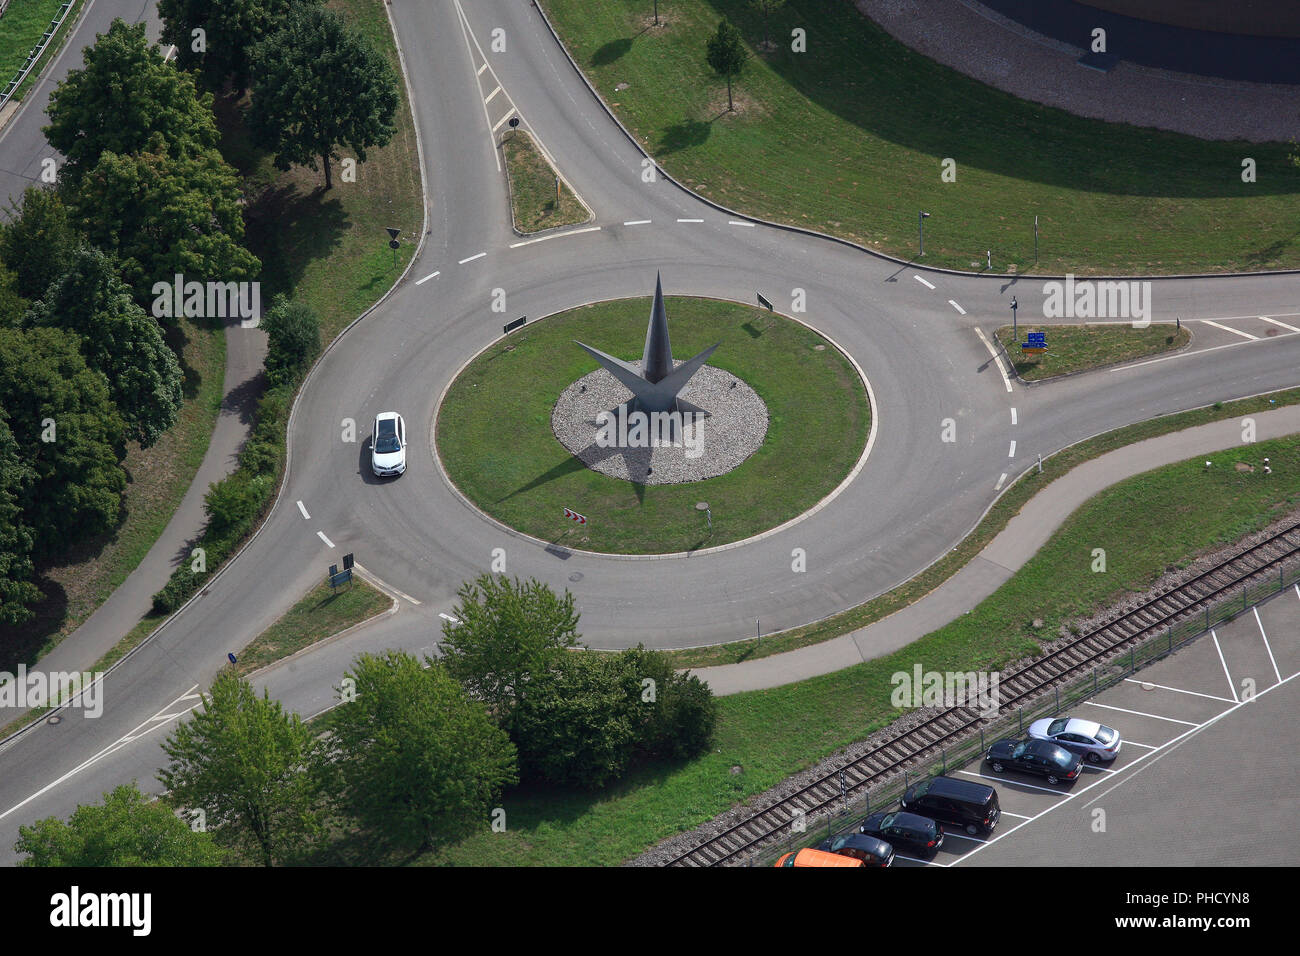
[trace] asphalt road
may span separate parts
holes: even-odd
[[[70,810],[133,775],[148,790],[161,760],[157,744],[234,651],[272,622],[345,551],[404,596],[401,610],[346,646],[335,644],[281,672],[272,690],[290,707],[309,714],[327,705],[321,674],[339,675],[358,647],[432,647],[460,582],[488,569],[493,547],[506,549],[508,572],[575,592],[585,640],[594,647],[695,645],[749,636],[760,618],[765,632],[804,623],[861,602],[898,584],[954,546],[995,498],[1003,473],[1017,474],[1035,458],[1091,434],[1173,411],[1298,384],[1300,334],[1290,333],[1119,372],[1082,376],[1035,390],[1007,384],[977,330],[1004,324],[1009,295],[1019,297],[1021,319],[1042,314],[1043,281],[933,273],[870,256],[840,243],[763,226],[744,225],[666,181],[642,182],[642,157],[593,98],[531,6],[506,0],[398,2],[389,7],[403,49],[423,151],[430,226],[421,255],[401,287],[323,357],[303,391],[290,430],[292,462],[280,499],[258,537],[198,600],[104,680],[105,711],[97,720],[70,709],[58,724],[43,723],[0,749],[0,858],[9,860],[18,823]],[[806,321],[839,343],[863,367],[876,400],[877,437],[864,469],[831,506],[780,533],[740,548],[654,561],[550,553],[540,544],[497,528],[453,494],[432,456],[430,435],[438,398],[460,367],[500,335],[502,316],[489,310],[493,288],[505,289],[509,315],[542,316],[593,300],[650,294],[658,270],[667,292],[751,301],[759,290],[787,313],[796,287],[807,291]],[[503,102],[512,102],[591,208],[599,228],[524,244],[511,232],[504,184],[490,132]],[[1156,281],[1153,318],[1195,319],[1296,313],[1294,276]],[[376,483],[366,468],[365,441],[375,411],[401,410],[412,436],[409,472],[396,482]],[[0,140],[0,167],[31,170],[20,136]],[[508,52],[483,55],[478,47],[497,26],[505,30]],[[789,554],[796,546],[808,551],[808,573],[792,574]],[[940,442],[943,418],[957,420],[958,442]],[[341,442],[342,421],[351,418],[359,425],[356,443]]]

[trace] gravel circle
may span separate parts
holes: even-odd
[[[599,369],[572,383],[561,393],[551,414],[552,431],[563,446],[591,469],[608,476],[645,485],[675,484],[705,480],[731,472],[761,447],[767,432],[769,417],[766,405],[753,389],[730,373],[708,365],[701,367],[679,394],[681,398],[709,412],[709,417],[685,426],[673,445],[654,447],[603,447],[596,441],[601,429],[596,417],[602,412],[610,413],[616,426],[633,394],[604,369]],[[639,370],[639,361],[630,364]]]

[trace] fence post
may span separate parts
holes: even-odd
[[[1094,676],[1094,695],[1098,693],[1099,688],[1098,685],[1098,670],[1095,666],[1093,670]]]
[[[1205,629],[1207,632],[1210,628],[1210,610],[1208,604],[1205,610]]]
[[[981,751],[986,751],[987,749],[985,742],[983,729],[982,725],[979,730],[980,734],[981,747]]]
[[[1131,674],[1135,673],[1135,648],[1131,646],[1130,651],[1130,672]]]
[[[941,745],[941,762],[942,772],[946,775],[946,749]]]
[[[1172,653],[1172,626],[1167,624],[1167,634],[1168,642],[1167,644],[1168,652]]]
[[[1060,710],[1060,688],[1059,683],[1055,689],[1055,699],[1056,703],[1055,714],[1059,716]]]
[[[1023,732],[1023,712],[1022,714],[1023,708],[1018,706],[1017,710],[1018,726],[1018,733]]]

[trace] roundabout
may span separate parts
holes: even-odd
[[[873,411],[858,367],[833,342],[800,322],[761,309],[715,299],[677,297],[665,301],[676,348],[680,354],[701,353],[668,374],[690,382],[659,412],[643,413],[632,393],[574,342],[595,341],[608,348],[620,376],[639,375],[643,362],[629,361],[642,346],[651,298],[614,300],[560,312],[485,349],[456,376],[436,414],[435,455],[452,485],[481,512],[524,535],[568,549],[610,554],[655,555],[701,551],[742,541],[798,518],[834,492],[864,459]],[[588,520],[575,526],[565,508]]]

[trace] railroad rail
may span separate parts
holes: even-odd
[[[1102,663],[1160,629],[1182,622],[1222,601],[1229,593],[1275,572],[1300,555],[1300,525],[1299,521],[1164,592],[1080,635],[1000,680],[999,707],[1009,709]],[[923,760],[936,756],[940,747],[961,738],[984,720],[974,707],[952,707],[937,711],[934,716],[883,741],[842,768],[832,769],[809,784],[668,861],[666,866],[717,866],[732,862],[783,831],[799,812],[807,818],[840,804],[846,797]]]

